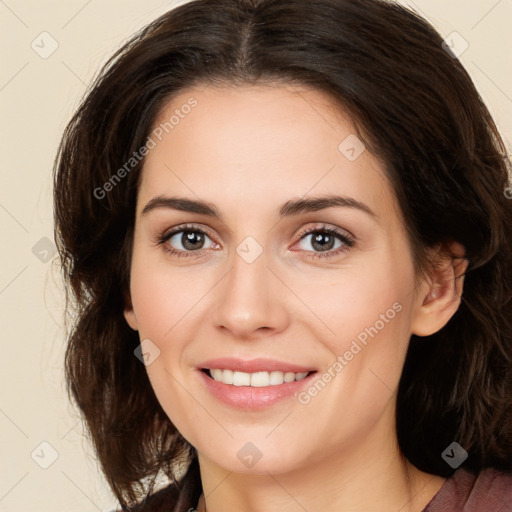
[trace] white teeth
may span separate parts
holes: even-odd
[[[258,387],[269,386],[270,384],[269,373],[267,372],[264,371],[260,372],[252,373],[250,377],[250,385],[253,387]]]
[[[230,369],[209,369],[210,375],[216,381],[236,386],[241,386],[262,387],[281,384],[301,380],[307,376],[308,372],[297,373],[289,372],[273,371],[269,372],[265,371],[250,373],[228,370]]]
[[[288,372],[284,374],[284,381],[285,383],[292,382],[295,380],[295,374],[291,372]]]
[[[278,385],[283,383],[284,381],[284,377],[283,372],[277,371],[271,371],[269,375],[269,384],[272,385]]]
[[[223,383],[228,384],[233,384],[233,380],[234,372],[231,370],[220,370],[221,374],[221,379]]]
[[[234,371],[233,374],[233,385],[236,386],[250,386],[251,376],[249,373]]]
[[[218,369],[213,369],[209,371],[211,375],[215,380],[220,381],[222,380],[222,370]]]

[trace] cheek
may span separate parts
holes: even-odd
[[[132,302],[137,320],[139,333],[141,338],[150,338],[156,342],[166,334],[173,325],[173,315],[176,309],[176,291],[171,288],[165,286],[164,282],[151,272],[145,272],[143,276],[135,277],[132,281],[131,291],[132,295]]]
[[[411,261],[394,259],[389,257],[385,260],[379,260],[372,266],[370,261],[363,271],[360,269],[344,273],[342,282],[333,283],[323,295],[318,292],[309,295],[323,321],[329,328],[329,335],[325,336],[324,343],[333,355],[331,366],[335,363],[337,356],[343,356],[337,367],[345,376],[338,380],[349,392],[363,400],[377,399],[375,385],[379,379],[391,388],[397,384],[401,373],[410,337],[410,328],[414,294],[414,270]],[[384,395],[388,391],[383,389]]]
[[[188,320],[194,313],[194,306],[205,292],[204,277],[197,273],[192,276],[183,269],[172,268],[162,255],[148,254],[141,250],[139,254],[134,254],[131,273],[131,292],[132,302],[141,338],[154,338],[156,344],[172,337],[174,327],[179,327],[182,320]]]
[[[317,275],[315,286],[311,285],[312,281],[303,276],[299,282],[296,278],[297,294],[306,297],[312,311],[317,314],[321,324],[326,328],[326,340],[332,340],[333,348],[337,353],[346,348],[347,341],[359,338],[362,342],[377,330],[379,334],[392,331],[399,333],[410,316],[402,313],[409,310],[413,296],[411,292],[414,285],[412,268],[406,264],[399,269],[391,264],[385,267],[380,261],[373,265],[369,262],[366,266],[344,270],[336,280],[330,279],[324,282]]]
[[[197,443],[192,425],[196,422],[205,420],[199,417],[195,419],[197,413],[196,409],[190,406],[190,396],[184,387],[188,377],[181,364],[187,348],[188,335],[194,331],[188,331],[195,322],[193,305],[197,302],[196,296],[200,291],[186,287],[185,279],[180,279],[176,272],[170,273],[169,268],[154,262],[149,263],[149,258],[134,255],[132,263],[131,288],[133,306],[137,320],[140,340],[151,340],[150,347],[154,354],[158,354],[146,368],[151,385],[159,402],[170,419],[179,431],[186,434],[188,442]]]

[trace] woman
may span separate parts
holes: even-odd
[[[196,0],[172,10],[141,31],[107,63],[64,133],[55,167],[56,237],[77,319],[70,332],[65,364],[69,391],[82,412],[108,482],[124,510],[293,511],[512,511],[512,244],[512,202],[507,197],[510,164],[496,126],[462,66],[430,25],[401,6],[377,0],[324,0],[312,3],[278,0]],[[171,480],[156,492],[159,477]]]

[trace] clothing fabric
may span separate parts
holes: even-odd
[[[512,472],[501,472],[493,468],[487,468],[481,471],[476,475],[460,467],[443,485],[422,512],[512,512]]]
[[[177,485],[171,484],[156,492],[148,497],[134,508],[132,508],[133,512],[194,512],[202,491],[199,466],[197,458],[194,458],[188,468],[186,472]]]
[[[491,468],[484,469],[476,475],[463,468],[459,468],[454,474],[445,481],[443,485],[427,505],[422,512],[512,512],[512,472],[504,472]],[[198,462],[195,458],[180,481],[178,485],[170,485],[156,492],[135,508],[133,512],[195,512],[195,508],[202,492]],[[374,512],[380,512],[377,505]]]

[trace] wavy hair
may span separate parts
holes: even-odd
[[[153,490],[158,473],[177,483],[179,466],[195,461],[196,453],[167,417],[155,396],[143,364],[133,354],[140,341],[124,320],[123,312],[128,296],[136,195],[144,160],[137,161],[119,183],[111,179],[147,142],[152,126],[164,105],[178,93],[193,85],[288,84],[305,85],[326,93],[354,121],[368,149],[383,162],[406,222],[417,268],[425,268],[427,248],[453,240],[465,246],[468,263],[461,305],[447,325],[435,334],[420,339],[412,336],[398,390],[396,414],[399,446],[403,456],[422,471],[447,477],[453,473],[440,454],[454,439],[470,454],[462,466],[474,472],[489,466],[504,470],[512,469],[512,200],[508,198],[511,162],[493,120],[465,69],[443,44],[443,39],[424,19],[396,3],[379,0],[194,0],[165,13],[126,42],[100,70],[65,130],[54,163],[55,236],[67,291],[66,306],[73,319],[68,328],[65,368],[68,393],[79,408],[107,481],[124,508]]]

